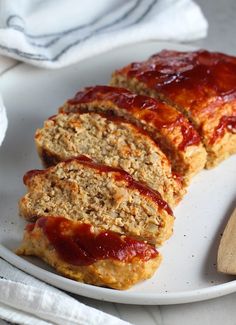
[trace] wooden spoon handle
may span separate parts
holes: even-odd
[[[236,208],[235,208],[227,224],[220,242],[217,259],[217,270],[220,272],[230,274],[236,274]]]

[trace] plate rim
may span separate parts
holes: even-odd
[[[17,255],[1,244],[0,245],[0,257],[22,271],[60,289],[68,291],[78,295],[84,296],[102,301],[136,305],[170,305],[195,302],[207,300],[212,298],[216,298],[231,293],[236,292],[236,279],[225,283],[193,290],[168,293],[161,293],[157,294],[128,292],[128,290],[121,291],[113,289],[96,286],[79,282],[54,273],[44,269]],[[67,289],[69,285],[70,290]]]

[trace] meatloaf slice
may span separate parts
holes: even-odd
[[[140,94],[144,94],[155,98],[159,98],[172,105],[186,115],[200,134],[208,154],[206,167],[209,168],[214,166],[227,157],[236,152],[236,57],[204,50],[189,52],[182,52],[165,50],[150,57],[147,61],[136,63],[132,63],[122,69],[114,72],[111,83],[113,85],[126,87]]]
[[[205,166],[206,153],[199,136],[193,127],[183,115],[174,108],[166,104],[148,97],[137,95],[125,89],[106,86],[95,86],[86,88],[76,94],[74,98],[66,102],[64,106],[59,111],[64,112],[92,111],[97,112],[106,111],[125,118],[140,127],[143,127],[159,145],[170,160],[173,166],[174,171],[186,177],[186,181]]]
[[[39,257],[52,266],[60,273],[65,276],[78,281],[100,286],[105,286],[117,289],[126,289],[140,281],[150,278],[154,273],[158,267],[161,261],[161,256],[155,248],[144,242],[138,241],[130,237],[119,235],[110,231],[99,231],[95,229],[91,225],[69,220],[61,217],[42,217],[34,224],[27,225],[22,243],[17,251],[18,255],[31,255]]]
[[[180,200],[185,192],[179,179],[172,173],[170,164],[167,158],[156,143],[151,139],[145,131],[120,118],[103,114],[91,113],[61,113],[45,121],[43,128],[36,131],[35,138],[36,146],[39,154],[43,162],[46,167],[52,166],[61,161],[81,155],[86,155],[99,162],[110,166],[122,168],[137,180],[145,183],[150,187],[160,192],[163,198],[172,206],[176,205]]]
[[[24,182],[28,189],[28,193],[19,201],[20,213],[26,220],[34,220],[42,216],[59,215],[72,220],[77,220],[85,223],[89,223],[101,229],[114,231],[118,233],[133,236],[147,241],[154,244],[161,244],[172,234],[172,230],[174,218],[171,210],[167,203],[164,201],[159,193],[137,182],[127,173],[121,169],[100,165],[85,157],[79,157],[79,158],[67,160],[45,170],[34,170],[27,173],[24,177]]]

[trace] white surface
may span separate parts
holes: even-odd
[[[208,21],[209,25],[208,34],[206,38],[198,41],[194,42],[194,45],[216,51],[220,51],[228,53],[236,56],[236,42],[234,41],[236,26],[236,1],[234,0],[196,0],[196,1],[202,9],[202,10]]]
[[[7,118],[6,111],[4,104],[2,100],[1,95],[0,96],[0,147],[2,143],[5,136],[5,135],[7,128],[8,122]]]
[[[75,282],[44,271],[34,266],[2,248],[1,255],[28,272],[64,289],[87,296],[104,300],[128,303],[153,304],[166,304],[186,302],[210,298],[236,291],[236,282],[229,276],[225,276],[217,273],[215,268],[216,252],[224,222],[226,221],[235,198],[235,189],[236,177],[235,168],[236,156],[229,159],[216,168],[210,171],[204,171],[195,177],[187,195],[176,210],[175,234],[161,250],[164,257],[164,262],[155,277],[127,291],[122,292],[80,284]],[[2,226],[0,232],[1,243],[8,249],[15,249],[21,238],[24,222],[18,218],[17,206],[16,202],[25,191],[22,181],[22,176],[26,170],[41,167],[34,147],[33,136],[36,128],[41,126],[44,119],[56,112],[57,107],[63,103],[65,99],[72,96],[82,86],[107,82],[112,71],[116,68],[134,60],[142,59],[164,47],[171,48],[168,44],[146,43],[127,47],[82,62],[69,68],[57,71],[44,71],[21,65],[1,78],[0,85],[8,111],[9,119],[9,128],[8,135],[1,149],[0,165],[1,183],[6,185],[0,189],[1,222]],[[182,49],[187,47],[172,45],[172,48]]]
[[[54,68],[63,67],[81,60],[117,47],[123,45],[150,40],[163,40],[186,41],[195,40],[206,36],[208,24],[197,4],[192,0],[131,0],[127,1],[121,0],[101,0],[97,1],[89,0],[55,0],[45,1],[41,0],[35,1],[28,0],[12,1],[0,0],[0,53],[41,67]]]

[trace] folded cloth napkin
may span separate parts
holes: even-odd
[[[85,305],[63,292],[43,282],[36,279],[17,269],[2,259],[0,257],[0,318],[15,324],[32,325],[50,325],[54,324],[65,325],[128,325],[130,324],[120,319]]]
[[[152,40],[187,41],[195,40],[206,36],[208,24],[197,4],[191,0],[101,0],[97,1],[91,0],[54,0],[42,1],[20,0],[16,1],[0,0],[0,53],[34,65],[49,68],[57,68],[69,65],[83,59],[119,46],[142,41]]]

